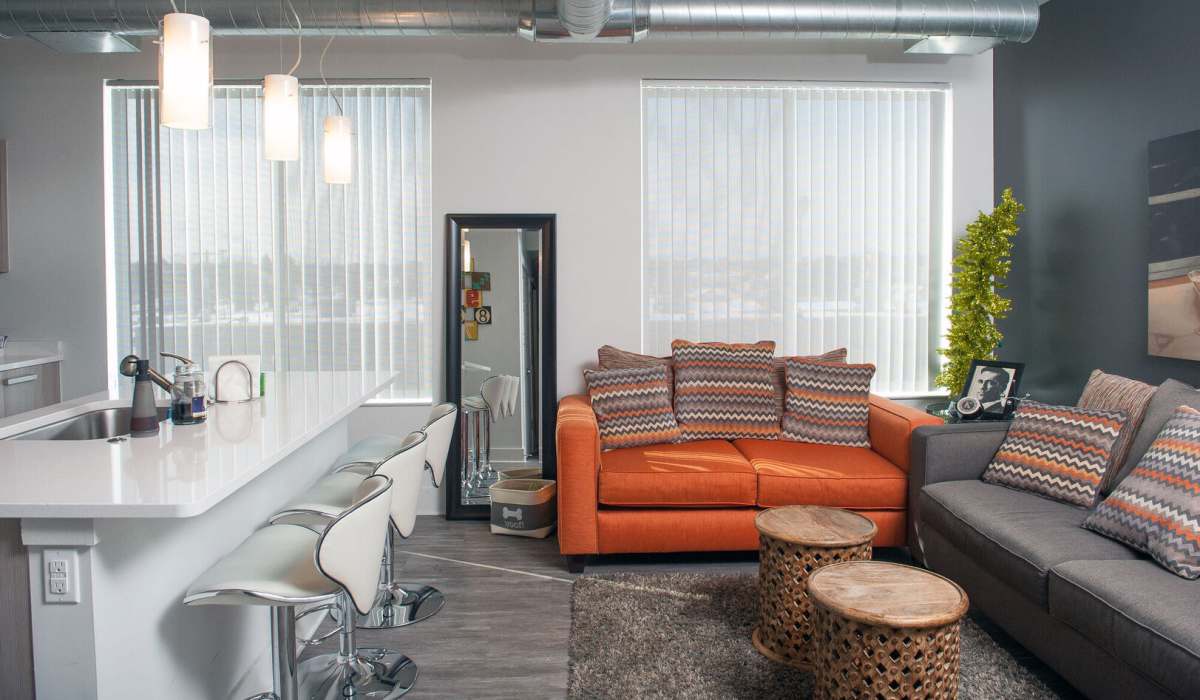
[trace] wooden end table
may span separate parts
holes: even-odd
[[[819,651],[814,698],[836,700],[847,698],[925,698],[953,700],[957,698],[960,650],[960,622],[968,607],[968,597],[961,587],[943,576],[921,569],[887,562],[871,561],[838,564],[821,569],[809,580],[809,594],[816,609],[817,645]]]
[[[807,591],[810,574],[819,568],[840,562],[871,559],[871,544],[878,527],[868,518],[846,510],[819,506],[786,506],[765,510],[756,516],[755,524],[760,536],[759,592],[760,600],[760,622],[752,636],[753,644],[760,653],[775,661],[810,671],[815,660],[814,637],[814,613]]]

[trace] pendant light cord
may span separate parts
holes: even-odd
[[[288,0],[287,4],[289,9],[296,21],[296,26],[298,45],[298,51],[296,60],[287,74],[292,76],[301,63],[302,57],[302,24],[300,18],[291,1],[292,0]]]
[[[324,73],[323,66],[326,54],[328,50],[333,42],[335,35],[331,35],[324,48],[321,54],[319,62],[319,71],[321,79],[327,91],[333,98],[337,107],[339,116],[344,116],[342,105],[337,95],[330,90],[329,85]]]

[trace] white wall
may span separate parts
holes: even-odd
[[[341,77],[431,78],[433,85],[434,304],[441,319],[443,214],[488,212],[553,213],[558,214],[558,386],[560,395],[582,389],[581,369],[594,361],[596,347],[606,343],[637,350],[640,343],[640,80],[644,78],[694,78],[946,82],[954,92],[953,222],[957,231],[992,201],[992,57],[905,57],[899,43],[693,44],[648,41],[635,46],[532,45],[516,38],[487,40],[339,38],[328,53],[326,74]],[[65,340],[64,391],[69,398],[105,387],[101,82],[102,78],[155,79],[156,65],[152,49],[136,55],[61,56],[27,40],[0,41],[0,137],[8,140],[12,273],[0,275],[0,334]],[[214,49],[217,78],[255,78],[280,67],[279,44],[276,40],[217,38]],[[316,76],[316,41],[309,41],[300,75]],[[403,424],[403,411],[393,421],[371,418],[367,422]],[[442,338],[441,321],[433,337]]]

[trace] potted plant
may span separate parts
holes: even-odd
[[[1011,187],[1002,192],[1001,201],[990,214],[980,213],[978,218],[967,226],[966,233],[956,241],[949,320],[950,327],[946,337],[947,345],[938,352],[947,359],[935,380],[935,385],[947,389],[953,398],[963,387],[973,360],[995,360],[995,349],[1000,346],[1003,336],[996,323],[1010,312],[1012,301],[1001,294],[1011,267],[1012,238],[1018,231],[1017,218],[1026,208],[1013,197]],[[948,410],[950,404],[939,404],[942,410]]]

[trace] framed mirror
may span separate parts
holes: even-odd
[[[446,399],[459,405],[459,427],[454,436],[446,476],[446,511],[448,519],[489,518],[490,512],[488,486],[504,478],[534,477],[555,478],[556,349],[555,318],[555,216],[551,214],[449,214],[446,219]]]

